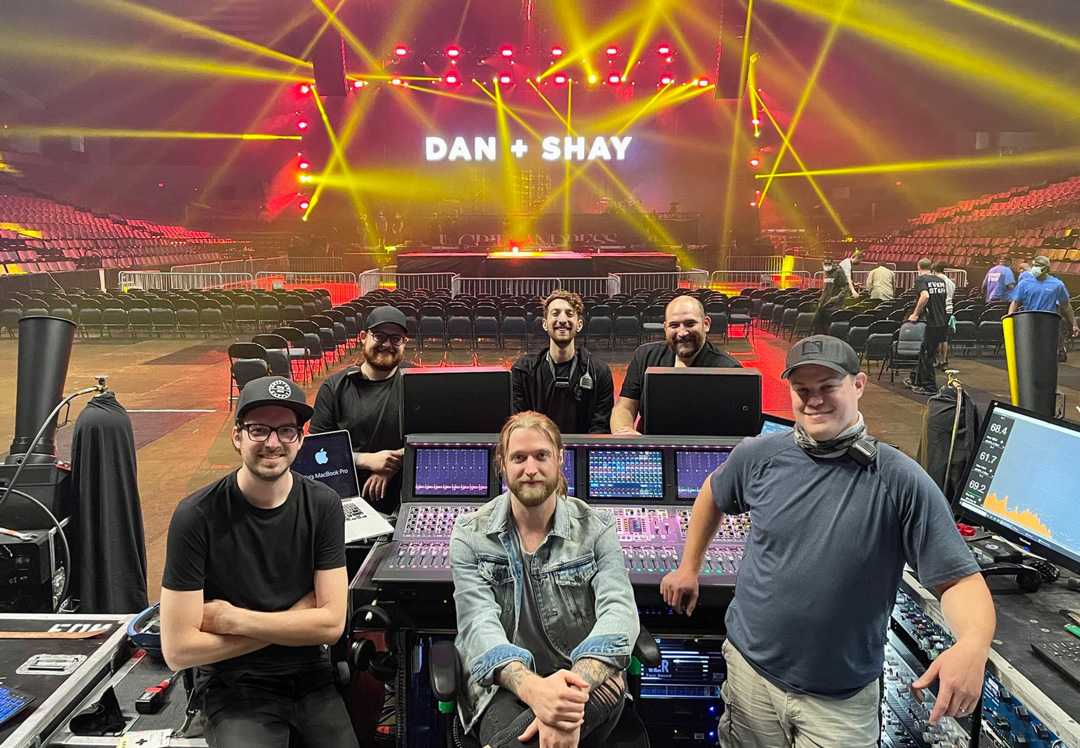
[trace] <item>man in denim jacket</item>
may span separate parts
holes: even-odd
[[[596,511],[580,500],[566,495],[567,486],[561,472],[562,444],[558,428],[545,415],[527,410],[511,417],[502,430],[495,455],[510,490],[456,522],[450,548],[458,627],[456,645],[469,675],[467,693],[461,701],[461,716],[467,731],[477,733],[482,744],[494,748],[527,745],[562,748],[601,743],[621,716],[625,690],[624,674],[639,630],[637,610],[611,513]]]

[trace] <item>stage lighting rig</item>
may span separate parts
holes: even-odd
[[[606,54],[609,58],[613,58],[617,56],[619,51],[616,46],[613,45],[606,48]]]
[[[451,86],[456,86],[461,84],[461,80],[457,73],[450,71],[445,74],[442,79],[444,83]]]
[[[616,73],[613,73],[608,75],[606,80],[609,85],[617,85],[621,83],[622,79],[620,75]]]
[[[461,48],[455,45],[451,45],[445,49],[445,55],[453,61],[461,56]]]
[[[312,89],[310,84],[306,83],[300,83],[297,89],[299,94],[304,96],[309,95]]]
[[[398,59],[403,58],[409,55],[409,49],[406,45],[402,44],[398,44],[394,50],[394,54]]]
[[[553,46],[550,52],[552,58],[559,58],[563,56],[564,52],[563,48],[559,46]]]
[[[561,86],[566,84],[569,78],[565,75],[560,73],[553,76],[553,82],[557,85]]]
[[[672,53],[672,48],[667,44],[661,44],[657,50],[658,55],[662,57],[669,57]]]
[[[296,124],[298,130],[305,131],[309,128],[310,124],[306,119],[299,119]]]
[[[506,59],[511,59],[514,55],[514,51],[511,45],[504,45],[499,48],[499,55]]]

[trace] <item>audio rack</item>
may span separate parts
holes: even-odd
[[[377,584],[450,584],[449,541],[457,518],[478,508],[478,504],[455,502],[432,504],[406,503],[401,505],[394,537],[380,552],[372,580]],[[677,568],[685,540],[691,509],[687,507],[652,505],[605,505],[599,509],[613,514],[631,584],[656,588],[664,575]],[[707,548],[699,583],[705,587],[734,587],[749,529],[749,515],[726,515],[719,531]]]

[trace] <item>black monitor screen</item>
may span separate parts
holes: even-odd
[[[588,492],[590,497],[621,499],[636,499],[641,498],[662,499],[664,495],[662,451],[658,450],[640,449],[589,449],[588,454]]]
[[[988,415],[982,439],[959,500],[963,508],[987,521],[992,530],[1000,528],[1027,541],[1065,565],[1080,571],[1080,491],[1077,480],[1077,466],[1080,462],[1080,431],[1058,422],[1051,422],[995,404]]]
[[[489,488],[489,450],[485,448],[456,448],[417,448],[415,455],[415,471],[414,492],[415,496],[487,496]]]
[[[717,468],[724,463],[730,454],[730,450],[702,450],[686,451],[680,450],[675,452],[676,468],[677,498],[682,499],[695,499],[701,487],[711,474]]]
[[[321,482],[336,491],[341,498],[352,498],[359,495],[357,474],[348,431],[337,431],[307,435],[292,465],[292,469],[300,474]]]
[[[571,448],[564,448],[562,472],[567,484],[567,491],[568,495],[574,495],[576,488],[575,450]],[[502,478],[501,490],[504,492],[509,488],[504,475]]]

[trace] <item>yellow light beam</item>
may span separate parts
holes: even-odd
[[[352,183],[353,175],[348,163],[347,156],[343,150],[334,130],[317,89],[312,85],[312,98],[318,110],[333,151],[336,156],[342,172],[347,180]],[[350,189],[350,194],[357,217],[360,218],[366,215],[366,209],[362,202],[360,197],[356,190]]]
[[[627,60],[621,75],[622,80],[626,81],[639,58],[645,45],[651,37],[653,31],[658,21],[662,16],[666,0],[649,0],[650,7],[644,22],[640,27],[636,35],[632,46],[627,56]]]
[[[565,249],[570,249],[572,245],[571,236],[572,192],[571,172],[569,160],[564,160],[564,182],[568,185],[563,194],[563,209],[562,232],[564,238],[563,245]],[[573,81],[568,79],[567,84],[567,97],[565,125],[567,133],[573,133],[572,122],[572,91]],[[538,88],[534,85],[534,90],[540,93]],[[541,98],[547,99],[541,93]]]
[[[673,36],[679,52],[686,57],[696,74],[701,74],[707,69],[695,51],[694,46],[688,39],[674,15],[665,11],[664,16],[666,26]],[[693,3],[681,3],[675,7],[680,12],[686,12]]]
[[[815,85],[833,44],[848,6],[852,0],[842,0],[836,12],[833,16],[825,38],[819,50],[813,66],[797,105],[789,122],[782,146],[771,168],[771,176],[777,172],[793,138],[812,91]],[[759,205],[765,202],[773,177],[769,177],[766,181],[759,200]]]
[[[1050,28],[1012,14],[978,4],[969,0],[945,0],[945,2],[1009,26],[1047,41],[1064,47],[1074,52],[1080,52],[1080,38],[1075,37],[1060,33]]]
[[[31,57],[52,62],[68,60],[99,65],[103,67],[129,68],[141,71],[152,70],[227,78],[301,82],[311,77],[249,65],[212,62],[204,59],[177,55],[145,54],[96,45],[87,45],[73,39],[47,41],[3,34],[0,38],[0,55],[21,58]]]
[[[528,132],[532,137],[538,141],[542,139],[542,135],[517,114],[502,101],[498,81],[494,82],[493,87],[497,90],[495,94],[491,93],[480,81],[473,79],[473,83],[476,85],[495,102],[497,112],[503,112],[512,118]]]
[[[346,42],[363,60],[369,67],[381,71],[384,67],[381,63],[337,16],[335,11],[331,11],[322,0],[311,0],[312,3],[342,35]]]
[[[61,126],[11,125],[5,128],[3,132],[4,136],[111,138],[138,139],[212,140],[272,141],[279,140],[301,140],[301,136],[266,133],[236,133],[169,130],[144,130],[113,128],[93,128]]]
[[[608,43],[612,37],[622,33],[640,20],[640,10],[632,9],[613,19],[610,23],[598,30],[580,45],[575,45],[573,49],[566,50],[565,54],[557,61],[542,72],[538,77],[542,80],[567,67],[577,61],[584,59],[599,47]],[[557,8],[565,6],[577,10],[573,3],[556,3]]]
[[[129,15],[171,30],[202,37],[242,50],[301,67],[312,68],[311,63],[306,61],[250,41],[177,16],[126,0],[77,0],[81,3],[92,6],[96,9],[105,8]]]
[[[310,185],[321,185],[327,189],[348,191],[358,195],[361,193],[415,197],[440,197],[446,194],[447,186],[444,180],[428,178],[412,173],[406,175],[400,171],[382,170],[378,171],[367,170],[349,177],[339,174],[331,175],[306,175],[301,184]]]
[[[520,227],[517,223],[521,210],[518,186],[518,169],[511,149],[509,124],[507,118],[507,109],[503,102],[500,83],[496,80],[493,84],[494,95],[497,106],[496,111],[497,126],[502,154],[505,197],[505,203],[508,215],[507,229],[511,237],[519,237]]]
[[[761,109],[765,113],[800,168],[804,171],[809,171],[796,150],[773,116],[771,112],[760,98],[755,90],[751,90],[751,99],[758,99]],[[842,236],[846,236],[850,233],[838,213],[831,204],[812,175],[808,175],[807,179]]]
[[[1080,146],[1077,146],[1009,156],[996,156],[957,158],[934,160],[885,163],[840,167],[820,168],[809,170],[776,173],[775,179],[812,176],[816,177],[850,175],[889,174],[888,173],[987,169],[1067,163],[1080,159]],[[765,175],[756,175],[756,179],[765,179]]]
[[[739,146],[743,138],[742,127],[742,118],[745,89],[745,73],[749,56],[749,48],[751,27],[753,16],[753,0],[748,0],[746,6],[746,17],[744,29],[742,54],[740,65],[740,81],[738,95],[732,121],[732,143],[729,155],[729,164],[724,203],[724,209],[721,226],[721,252],[724,252],[724,244],[729,236],[731,220],[733,216],[735,178],[738,159]],[[724,44],[723,38],[720,44]]]
[[[436,82],[442,79],[437,76],[418,76],[370,73],[361,73],[357,74],[348,74],[346,77],[350,80],[381,81],[388,81],[396,79],[404,81],[413,81]]]
[[[358,104],[353,106],[346,118],[339,140],[341,151],[332,153],[331,158],[323,173],[329,175],[339,166],[342,157],[359,127],[372,106],[379,93],[378,88],[368,95],[361,98]],[[309,206],[302,219],[307,221],[320,199],[324,186],[316,183],[316,188],[309,199]]]
[[[592,64],[589,54],[592,50],[586,48],[586,43],[585,33],[579,17],[580,9],[576,3],[564,2],[555,2],[556,15],[574,50],[580,52],[580,59],[583,71],[590,79],[597,75],[596,71]]]

